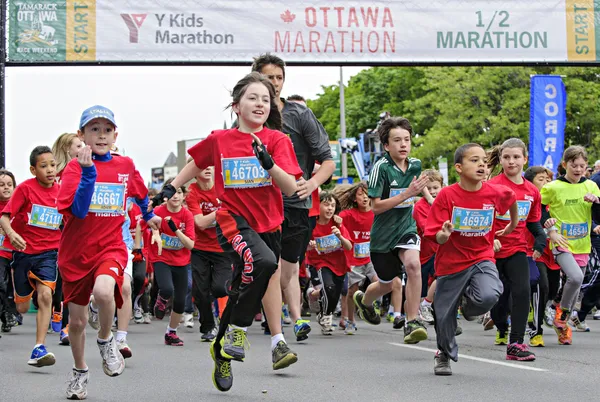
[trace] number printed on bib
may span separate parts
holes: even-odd
[[[315,237],[316,247],[319,254],[324,254],[333,252],[341,249],[342,246],[339,238],[333,234],[330,235],[316,238]]]
[[[32,226],[53,230],[59,230],[63,218],[62,214],[58,213],[58,210],[55,208],[33,204],[31,212],[29,215],[29,220],[28,224]]]
[[[415,204],[415,200],[414,197],[412,197],[407,199],[400,204],[394,207],[395,208],[407,208],[411,207]],[[397,189],[393,189],[393,187],[390,191],[389,196],[390,198],[397,195],[404,193],[407,189],[405,188]]]
[[[518,202],[517,200],[518,209],[519,221],[525,221],[527,218],[529,214],[531,207],[531,201],[523,200],[519,200]],[[510,221],[510,214],[508,210],[505,214],[501,215],[497,215],[496,218],[500,220],[505,220]]]
[[[561,223],[561,234],[568,240],[575,240],[584,238],[588,236],[588,223],[587,222],[583,223],[573,223],[575,224],[567,223]]]
[[[357,258],[366,258],[370,256],[370,242],[365,242],[361,243],[354,243],[354,248],[353,246],[354,253],[354,257]]]
[[[480,233],[484,234],[489,232],[492,227],[494,215],[494,209],[469,209],[457,207],[454,207],[451,221],[454,226],[454,231],[469,233]]]
[[[168,250],[180,250],[184,248],[183,244],[178,237],[174,236],[170,236],[163,233],[161,233],[162,247],[163,249]]]
[[[96,183],[92,197],[91,203],[89,208],[89,212],[98,213],[117,213],[124,214],[125,194],[125,188],[123,184],[113,183]]]
[[[225,188],[252,188],[263,187],[272,185],[272,179],[266,170],[263,169],[256,157],[240,157],[236,158],[222,158],[222,170],[224,185]]]

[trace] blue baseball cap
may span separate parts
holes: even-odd
[[[106,119],[111,122],[116,128],[117,126],[115,119],[114,114],[111,110],[103,106],[99,105],[95,105],[87,109],[83,112],[80,120],[79,129],[81,129],[91,121],[97,118],[102,118]]]

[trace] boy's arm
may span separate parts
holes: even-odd
[[[0,219],[0,224],[6,235],[9,239],[12,246],[18,251],[23,251],[26,247],[26,243],[22,237],[17,233],[13,229],[10,223],[10,216],[7,214],[2,214],[2,217]]]
[[[97,172],[92,159],[92,152],[90,147],[86,146],[80,150],[77,159],[82,171],[79,183],[72,202],[71,205],[71,211],[74,216],[80,219],[84,219],[89,211],[89,209],[94,191],[95,183],[97,176]]]

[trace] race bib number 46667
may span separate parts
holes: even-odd
[[[113,183],[96,183],[95,186],[94,191],[89,209],[89,212],[100,213],[124,213],[125,197],[125,187],[123,184]]]
[[[454,230],[458,232],[475,233],[488,233],[492,227],[494,216],[494,209],[469,209],[457,207],[454,207],[452,215],[452,222],[454,226]]]

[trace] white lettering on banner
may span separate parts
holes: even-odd
[[[545,122],[545,133],[548,137],[545,138],[544,145],[544,151],[549,153],[546,157],[543,166],[553,171],[555,165],[555,161],[553,161],[551,153],[555,152],[557,147],[558,121],[557,119],[548,119]],[[546,84],[544,94],[547,101],[544,107],[544,113],[547,119],[549,117],[551,118],[557,116],[559,112],[559,108],[555,100],[558,94],[557,88],[552,84]]]

